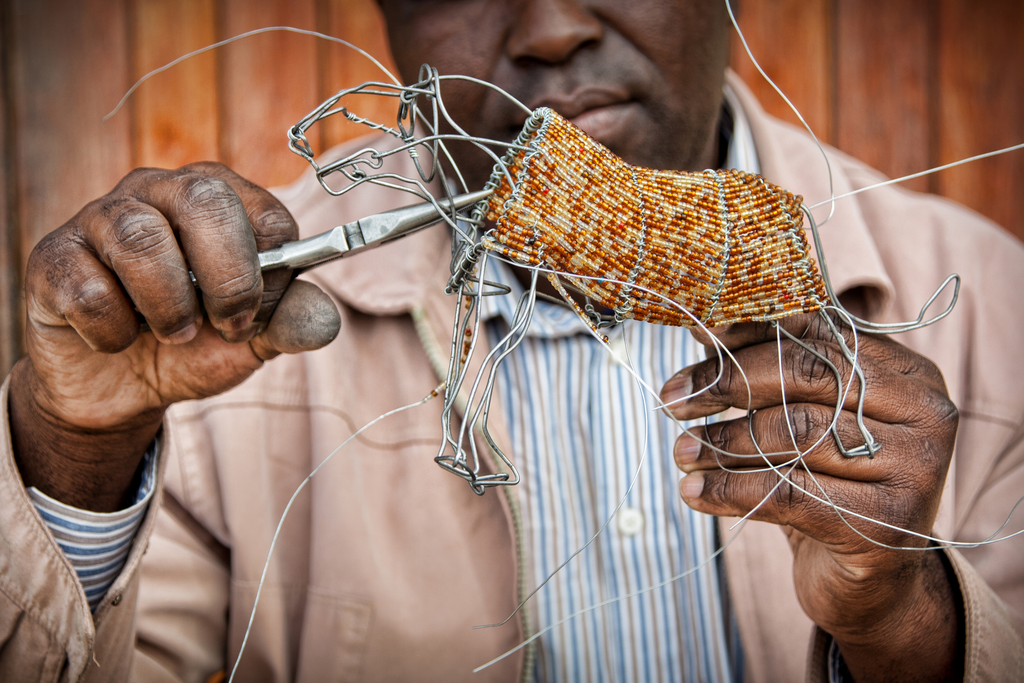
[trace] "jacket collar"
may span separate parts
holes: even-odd
[[[821,152],[805,132],[768,115],[741,79],[730,70],[727,79],[746,115],[756,146],[762,174],[767,180],[803,197],[806,205],[811,206],[830,197],[828,173]],[[866,293],[867,317],[875,319],[884,314],[892,301],[893,286],[858,203],[850,200],[838,200],[834,214],[827,224],[820,227],[820,235],[834,290],[838,293],[862,286]],[[825,145],[832,168],[835,196],[855,189],[844,169],[849,159],[841,152]],[[827,203],[812,212],[819,224],[829,214]],[[807,225],[809,239],[814,240]]]

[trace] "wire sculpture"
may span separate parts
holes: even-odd
[[[490,487],[519,483],[519,471],[490,435],[487,425],[497,367],[524,337],[535,308],[538,272],[543,271],[561,297],[603,340],[598,330],[631,319],[662,324],[704,327],[754,321],[767,322],[800,313],[818,312],[827,322],[857,378],[864,379],[858,360],[828,312],[860,332],[902,332],[935,322],[950,313],[958,296],[959,276],[951,275],[928,300],[916,321],[883,326],[856,318],[843,308],[832,291],[814,219],[800,198],[754,174],[737,171],[676,172],[632,167],[548,107],[531,111],[495,86],[469,77],[443,76],[425,64],[418,83],[408,86],[373,81],[338,92],[289,130],[290,148],[310,162],[322,187],[339,196],[368,181],[407,191],[435,204],[453,230],[452,274],[445,291],[459,297],[441,421],[444,437],[436,462],[443,468],[467,480],[478,495]],[[511,142],[471,137],[449,116],[440,93],[443,81],[458,78],[496,89],[530,114],[518,138]],[[480,297],[508,292],[485,279],[488,255],[533,269],[531,285],[518,303],[511,331],[493,347],[466,391],[469,364],[480,332],[475,321]],[[366,148],[320,166],[305,134],[316,123],[335,114],[389,135],[400,143],[388,149]],[[454,187],[470,192],[446,145],[454,141],[471,144],[494,160],[494,171],[484,188],[492,194],[467,211],[443,211],[428,187],[439,187],[449,198]],[[367,121],[340,103],[356,93],[398,97],[400,104],[395,127]],[[860,381],[856,422],[865,443],[851,449],[842,444],[834,420],[831,435],[845,457],[874,456],[880,447],[863,421],[864,381]],[[469,427],[475,424],[500,462],[497,472],[485,472]],[[402,152],[411,156],[418,177],[405,177],[383,168],[387,159]],[[949,305],[931,320],[924,319],[929,307],[952,282],[953,290]],[[839,384],[837,416],[850,387],[836,366],[820,355]],[[819,270],[802,225],[805,215],[815,236]],[[458,405],[464,418],[456,430],[451,416]],[[348,182],[337,188],[327,180],[336,174]],[[439,133],[446,124],[454,133]]]

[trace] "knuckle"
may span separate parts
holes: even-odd
[[[930,412],[938,422],[944,425],[951,431],[955,431],[959,420],[959,413],[958,409],[952,400],[945,394],[933,391],[928,393],[928,398],[927,403],[930,409]]]
[[[278,242],[296,238],[298,233],[297,225],[292,216],[285,208],[274,200],[268,199],[259,203],[249,214],[250,223],[254,226],[259,241],[267,244],[259,244],[259,248],[267,248],[274,245]]]
[[[74,274],[80,272],[78,259],[81,255],[80,244],[75,235],[65,229],[60,229],[45,236],[33,249],[28,260],[25,279],[26,295],[29,300],[41,298],[51,302],[62,296]]]
[[[903,373],[921,376],[924,379],[939,386],[945,386],[944,379],[940,370],[936,364],[928,358],[915,354],[904,347],[899,347],[906,353],[910,354],[910,360],[905,364],[909,367]]]
[[[770,499],[772,504],[779,510],[786,510],[794,514],[799,514],[802,509],[807,502],[807,497],[803,490],[792,482],[787,476],[780,482],[771,495]],[[792,472],[789,476],[793,476]]]
[[[830,357],[831,345],[821,343],[815,340],[808,343],[810,350],[795,346],[795,352],[799,358],[794,365],[802,378],[812,384],[816,385],[824,381],[834,380],[833,368],[836,364],[834,359]]]
[[[199,222],[219,226],[245,215],[240,200],[228,183],[216,177],[208,175],[191,174],[183,177],[181,191],[181,201],[190,218]]]
[[[120,180],[108,197],[122,196],[130,196],[138,189],[152,182],[155,177],[165,175],[166,171],[159,169],[142,167],[133,169]]]
[[[246,309],[250,308],[259,302],[261,295],[261,280],[258,272],[244,272],[228,276],[208,291],[204,289],[204,294],[208,304],[213,307],[219,312],[236,309]]]
[[[713,451],[713,458],[723,454],[730,454],[732,451],[732,445],[734,441],[732,430],[734,424],[732,421],[712,424],[707,431],[707,440],[717,451]]]
[[[32,249],[27,263],[26,276],[27,280],[31,281],[36,273],[48,273],[53,270],[53,266],[60,258],[63,251],[63,245],[68,238],[64,230],[59,229],[44,236]]]
[[[845,376],[846,370],[845,361],[838,349],[834,344],[817,340],[805,340],[806,349],[795,343],[789,344],[784,352],[784,371],[787,382],[792,382],[794,386],[807,387],[815,396],[834,398],[837,387],[838,376]]]
[[[230,185],[223,180],[212,175],[200,174],[189,174],[184,177],[182,189],[182,198],[192,206],[203,207],[231,200],[237,198]]]
[[[695,382],[695,388],[707,388],[707,395],[711,398],[720,400],[725,398],[731,385],[733,375],[736,371],[733,363],[727,360],[724,363],[714,359],[702,364],[699,386]]]
[[[116,201],[107,205],[105,209],[110,215],[110,228],[116,249],[132,254],[159,252],[166,250],[173,238],[162,217],[149,207],[135,202],[126,202]]]
[[[926,433],[921,441],[927,452],[933,453],[937,462],[945,462],[957,432],[959,421],[959,412],[957,407],[947,395],[934,391],[928,391],[923,398],[919,407],[920,415],[918,422],[918,429]]]
[[[103,318],[120,304],[119,290],[112,286],[109,282],[98,276],[89,276],[69,281],[64,293],[63,312],[66,316],[84,322],[92,322]]]
[[[736,486],[735,480],[738,476],[727,472],[717,473],[717,476],[705,476],[704,488],[701,495],[702,499],[714,504],[719,504],[731,500],[730,493]]]
[[[789,419],[796,441],[802,447],[814,442],[819,436],[823,426],[819,412],[807,404],[802,403],[788,406]]]

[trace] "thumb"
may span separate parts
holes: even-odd
[[[254,354],[263,360],[268,360],[282,353],[292,354],[319,349],[334,340],[340,331],[341,323],[340,315],[334,303],[329,296],[316,286],[303,280],[293,280],[276,308],[266,329],[249,342]]]

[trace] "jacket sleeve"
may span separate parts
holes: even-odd
[[[1024,543],[1024,538],[1015,538],[947,553],[958,581],[963,603],[966,644],[964,656],[966,681],[991,681],[1024,680]],[[966,447],[983,447],[983,441],[1004,442],[987,444],[999,453],[999,457],[989,463],[983,476],[973,472],[975,485],[962,463],[957,463],[957,508],[960,508],[954,539],[969,543],[985,540],[1000,528],[1024,492],[1024,427],[1018,425],[1014,430],[993,423],[978,411],[961,411],[961,429],[957,439]],[[1021,516],[1019,508],[996,538],[1006,536],[1021,529]]]
[[[132,664],[135,641],[135,611],[139,589],[139,568],[157,520],[163,465],[158,466],[157,492],[144,518],[124,567],[95,612],[91,613],[83,590],[74,571],[28,496],[14,459],[7,412],[9,379],[0,388],[0,541],[0,680],[37,681],[127,681]]]
[[[962,600],[964,615],[964,683],[998,683],[1002,681],[1024,680],[1024,646],[1015,627],[1012,611],[988,585],[975,568],[957,550],[944,550],[955,575]],[[820,628],[815,628],[808,658],[808,683],[831,683],[829,653],[833,638]]]
[[[77,576],[27,494],[14,459],[7,408],[9,379],[0,389],[0,549],[0,680],[91,683],[134,680],[152,682],[203,682],[224,666],[229,561],[224,550],[188,523],[188,514],[173,497],[165,499],[163,486],[167,457],[159,457],[156,492],[138,532],[124,567],[93,614]],[[160,454],[169,453],[166,429],[161,434]]]

